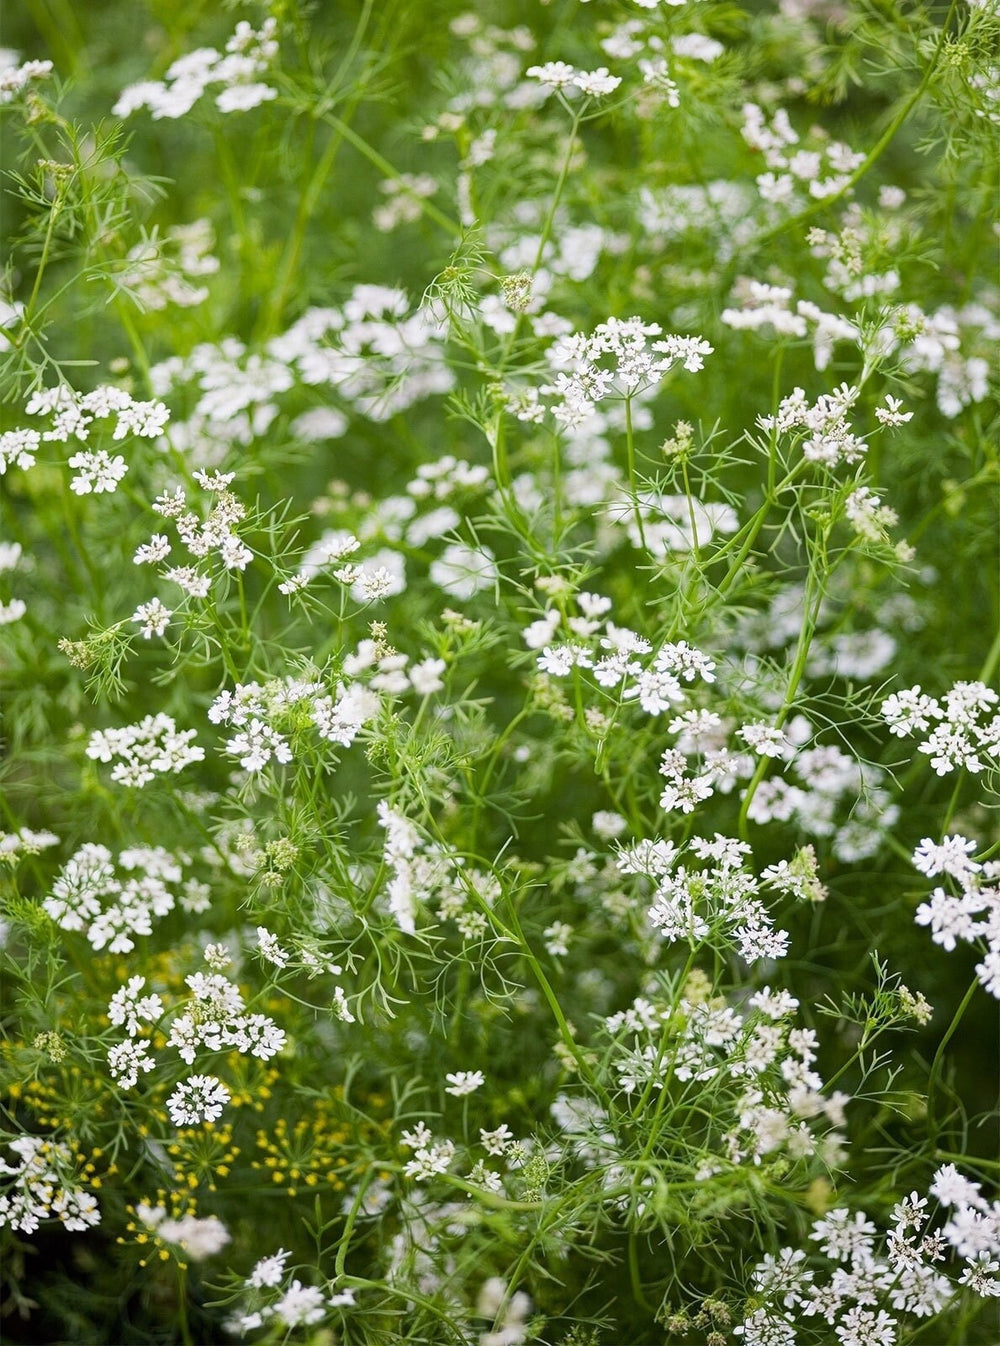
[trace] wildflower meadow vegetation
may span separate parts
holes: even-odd
[[[990,1346],[1000,1339],[997,1083],[1000,916],[996,373],[1000,15],[995,0],[216,0],[17,0],[4,8],[0,78],[5,256],[0,277],[3,1023],[0,1129],[3,1339],[7,1343],[376,1346]]]

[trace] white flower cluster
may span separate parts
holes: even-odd
[[[849,494],[845,501],[845,514],[858,536],[872,543],[888,542],[888,529],[898,524],[898,516],[895,510],[882,503],[877,493],[865,486],[859,486]],[[875,410],[878,417],[881,408]],[[896,399],[887,398],[890,403]]]
[[[448,327],[425,306],[409,313],[410,301],[404,290],[372,284],[356,285],[347,301],[339,308],[310,309],[285,333],[268,342],[268,355],[310,386],[328,386],[359,414],[380,423],[426,397],[451,391],[455,378],[444,358],[443,346]]]
[[[344,409],[381,423],[426,397],[451,391],[455,378],[443,355],[448,326],[425,306],[411,313],[408,295],[401,289],[361,283],[340,307],[309,308],[292,326],[254,353],[236,338],[196,345],[186,357],[172,356],[150,370],[151,384],[159,397],[183,393],[192,410],[185,420],[171,423],[171,442],[194,466],[217,467],[227,456],[265,434],[280,410],[283,395],[310,389],[335,397],[337,405],[320,404],[295,417],[291,427],[307,442],[341,437],[349,424]]]
[[[44,442],[67,442],[71,437],[86,443],[94,420],[116,420],[111,439],[119,441],[132,436],[155,438],[161,433],[169,418],[167,407],[161,401],[136,401],[126,390],[110,385],[102,385],[87,393],[81,394],[63,383],[32,392],[25,407],[26,415],[50,417],[51,426],[40,434]]]
[[[575,669],[590,670],[599,687],[615,692],[622,702],[637,701],[645,712],[654,716],[687,699],[682,684],[700,680],[707,683],[713,682],[715,664],[710,658],[683,641],[663,645],[647,664],[642,661],[652,653],[652,643],[628,628],[617,626],[609,620],[603,623],[598,620],[608,609],[598,595],[580,594],[578,601],[584,616],[570,620],[570,630],[581,639],[569,642],[549,644],[558,627],[560,614],[552,609],[526,629],[525,638],[531,648],[545,644],[536,661],[540,670],[554,677],[566,677]],[[605,634],[595,640],[603,624]]]
[[[242,731],[226,743],[225,752],[238,758],[242,769],[259,773],[272,759],[279,764],[292,761],[292,753],[286,738],[267,721],[282,717],[299,703],[307,700],[320,690],[320,684],[290,680],[285,683],[270,684],[266,687],[258,683],[237,684],[234,691],[225,690],[218,695],[207,712],[211,723],[231,726]]]
[[[363,563],[348,563],[333,572],[333,578],[340,583],[350,586],[350,593],[355,602],[365,605],[381,601],[404,591],[406,586],[406,573],[405,558],[401,553],[388,548],[381,548]]]
[[[336,1290],[334,1281],[322,1289],[287,1277],[285,1265],[291,1253],[280,1248],[276,1253],[260,1259],[254,1266],[244,1284],[244,1292],[248,1302],[228,1322],[229,1329],[242,1335],[271,1322],[285,1331],[318,1323],[326,1316],[329,1307],[352,1307],[355,1301],[354,1293],[351,1289]]]
[[[979,681],[962,681],[955,684],[940,700],[923,692],[919,684],[893,694],[882,703],[881,714],[893,735],[903,737],[928,735],[917,746],[919,751],[930,758],[933,770],[941,777],[961,768],[976,774],[1000,760],[1000,714],[995,709],[1000,701],[998,693]]]
[[[0,1197],[0,1226],[27,1234],[33,1233],[44,1219],[57,1218],[68,1231],[80,1232],[100,1223],[101,1215],[95,1198],[69,1176],[76,1165],[70,1147],[57,1141],[26,1135],[9,1142],[9,1147],[18,1157],[19,1162],[12,1165],[0,1158],[0,1177],[10,1179]]]
[[[171,64],[162,81],[144,81],[125,87],[112,109],[114,116],[125,118],[142,108],[148,108],[153,119],[175,119],[186,115],[210,86],[221,86],[214,99],[215,106],[223,113],[248,110],[277,97],[277,90],[260,79],[278,52],[276,19],[268,17],[258,31],[245,21],[240,21],[225,46],[224,54],[213,48],[199,48],[186,53]]]
[[[608,397],[632,399],[653,391],[666,372],[679,362],[691,372],[703,369],[705,356],[712,353],[713,347],[702,338],[663,333],[659,324],[643,322],[638,316],[625,319],[610,318],[588,335],[577,333],[558,337],[547,353],[548,362],[556,373],[552,383],[543,386],[540,392],[553,399],[551,413],[560,424],[571,427],[581,425],[591,417],[597,403]]]
[[[179,731],[173,718],[162,713],[146,717],[137,724],[95,731],[90,737],[86,751],[88,758],[106,763],[114,761],[111,778],[118,783],[139,788],[153,780],[157,774],[177,773],[189,764],[204,760],[204,749],[192,742],[197,734],[195,730]]]
[[[31,60],[18,65],[14,51],[5,48],[0,55],[2,59],[0,66],[0,106],[12,102],[32,83],[49,77],[53,70],[53,63],[49,60]]]
[[[423,140],[435,140],[443,133],[449,135],[471,122],[470,114],[491,106],[519,109],[538,107],[549,93],[543,86],[523,80],[524,55],[534,50],[537,37],[523,24],[507,29],[497,25],[495,12],[483,15],[467,12],[456,16],[449,25],[452,35],[468,44],[461,68],[463,77],[459,87],[448,99],[443,111],[433,122],[423,127]]]
[[[952,420],[967,406],[984,400],[990,395],[991,371],[994,366],[993,356],[1000,333],[1000,322],[995,305],[992,310],[983,303],[970,303],[959,310],[947,305],[928,315],[918,305],[910,303],[899,313],[882,340],[892,349],[901,338],[892,339],[892,327],[901,328],[908,334],[900,352],[900,360],[905,369],[912,372],[926,371],[937,375],[937,406],[943,415]],[[962,346],[970,347],[979,349],[978,353],[963,353]]]
[[[26,428],[0,432],[0,475],[5,475],[8,468],[12,466],[26,470],[34,465],[41,438],[40,432]]]
[[[958,309],[948,304],[928,314],[914,301],[890,309],[881,327],[871,336],[872,348],[884,357],[895,354],[907,372],[928,372],[937,376],[937,405],[942,414],[952,420],[969,404],[983,400],[989,395],[991,356],[1000,332],[1000,320],[993,297],[988,293]],[[813,228],[807,236],[813,255],[827,260],[824,286],[851,303],[894,294],[902,284],[897,269],[876,270],[882,259],[906,245],[906,223],[884,212],[896,210],[906,196],[898,188],[884,187],[879,197],[883,212],[875,216],[852,201],[842,213],[839,233]]]
[[[591,97],[603,97],[615,91],[623,81],[618,77],[612,76],[605,66],[592,71],[582,71],[563,61],[549,61],[544,64],[529,67],[526,72],[527,77],[537,80],[549,91],[574,90]]]
[[[741,306],[722,310],[721,321],[735,330],[757,330],[768,325],[776,334],[803,337],[812,333],[814,363],[818,372],[826,369],[832,357],[834,343],[838,341],[860,342],[860,330],[856,325],[839,315],[826,312],[810,301],[800,300],[791,308],[792,288],[745,279],[737,282],[733,294]]]
[[[351,745],[360,730],[379,710],[379,697],[361,684],[340,684],[335,699],[327,696],[321,683],[289,678],[264,685],[258,683],[238,684],[233,692],[224,689],[209,708],[208,717],[213,723],[231,726],[241,731],[225,744],[225,751],[238,759],[243,770],[259,772],[270,762],[287,763],[292,760],[291,748],[283,730],[299,726],[305,714],[322,737],[346,747]]]
[[[867,448],[865,440],[855,434],[846,416],[860,394],[860,389],[845,383],[829,394],[822,394],[811,406],[803,389],[798,386],[780,402],[776,416],[758,416],[758,424],[762,429],[782,434],[793,432],[801,443],[803,457],[831,469],[841,462],[852,464],[862,460]]]
[[[420,1122],[412,1131],[404,1131],[400,1138],[400,1144],[414,1151],[414,1157],[405,1164],[403,1171],[405,1176],[424,1181],[447,1172],[456,1154],[456,1146],[449,1138],[436,1143],[431,1133],[424,1123]]]
[[[248,1013],[239,988],[218,973],[196,973],[185,978],[193,996],[187,1008],[172,1020],[167,1046],[176,1048],[181,1059],[193,1066],[199,1051],[221,1052],[234,1050],[266,1062],[284,1048],[287,1035],[267,1015]],[[147,979],[136,975],[114,994],[107,1010],[111,1025],[124,1028],[126,1038],[108,1050],[109,1074],[124,1092],[135,1087],[141,1074],[150,1073],[157,1063],[150,1050],[149,1029],[160,1022],[167,1010],[158,993],[143,994]],[[196,1074],[179,1083],[165,1102],[175,1126],[193,1126],[217,1120],[231,1096],[228,1089],[216,1076]]]
[[[289,596],[302,590],[314,579],[323,574],[326,569],[358,551],[361,544],[354,535],[344,530],[327,530],[302,556],[297,572],[289,579],[279,584],[279,591]]]
[[[445,454],[429,462],[422,463],[417,466],[416,475],[406,486],[407,494],[417,501],[431,501],[438,503],[475,491],[488,483],[490,475],[488,469],[481,465],[473,465],[450,454]],[[428,537],[442,533],[459,522],[459,516],[453,512],[447,523],[440,516],[433,529],[425,518],[424,527]],[[414,537],[408,535],[408,540],[414,545],[421,545]]]
[[[44,910],[62,929],[83,932],[96,951],[106,948],[112,953],[128,953],[135,947],[135,937],[151,935],[153,923],[174,909],[176,898],[174,887],[182,882],[182,868],[176,858],[160,847],[142,847],[123,850],[114,863],[110,850],[102,845],[89,842],[77,850],[60,872],[43,904]]]
[[[639,190],[638,218],[649,245],[661,251],[671,242],[691,232],[703,237],[711,237],[720,263],[727,262],[736,250],[750,241],[756,232],[756,196],[746,184],[727,179],[717,179],[703,184],[673,184],[660,188],[642,185]]]
[[[268,1015],[248,1014],[239,988],[219,973],[199,973],[190,974],[185,980],[193,996],[190,1008],[173,1020],[167,1045],[176,1047],[181,1058],[189,1065],[193,1065],[199,1050],[218,1051],[234,1050],[266,1061],[282,1050],[285,1044],[285,1034]]]
[[[915,919],[917,924],[930,927],[933,941],[950,952],[960,941],[985,951],[984,960],[975,967],[977,977],[988,992],[1000,999],[1000,861],[993,859],[980,864],[971,858],[977,843],[958,834],[945,836],[939,844],[926,837],[914,851],[913,864],[926,877],[946,876],[959,891],[957,896],[939,885],[917,909]]]
[[[72,439],[87,444],[94,421],[115,419],[112,440],[120,441],[132,436],[154,438],[160,435],[169,418],[168,410],[161,401],[136,401],[125,390],[109,385],[102,385],[88,393],[80,394],[64,383],[32,392],[25,407],[26,415],[49,417],[49,427],[41,432],[29,427],[0,433],[0,475],[11,465],[26,469],[32,467],[41,442],[65,443]],[[77,472],[69,484],[77,495],[114,492],[128,468],[124,458],[101,449],[86,449],[73,454],[67,464]]]
[[[686,941],[692,948],[710,938],[720,946],[733,948],[745,962],[780,958],[787,952],[788,934],[774,928],[768,909],[760,897],[761,881],[745,865],[751,848],[745,843],[716,834],[712,840],[696,837],[688,843],[690,851],[704,867],[693,869],[675,863],[681,852],[670,842],[640,842],[622,850],[617,862],[620,873],[644,875],[655,883],[654,897],[647,914],[650,923],[668,943]],[[784,892],[802,891],[805,880],[795,885],[786,862],[785,870],[773,867],[764,875],[764,883]]]
[[[637,17],[628,19],[614,27],[608,36],[601,40],[601,47],[608,56],[616,60],[638,60],[638,67],[647,83],[658,83],[666,78],[669,70],[668,55],[710,64],[725,52],[723,44],[698,32],[685,33],[665,40],[657,30],[655,23]],[[646,9],[655,9],[657,0],[637,0]],[[679,7],[685,4],[687,0],[666,0],[667,3]],[[669,106],[678,106],[679,100],[670,102]]]
[[[562,208],[558,209],[552,228],[547,231],[542,202],[520,201],[515,221],[493,224],[487,229],[487,239],[507,277],[502,280],[499,294],[484,294],[478,301],[479,318],[497,334],[511,334],[523,320],[541,341],[573,331],[571,322],[545,307],[551,289],[559,278],[578,283],[592,275],[602,254],[619,255],[627,246],[627,238],[590,220],[575,224]],[[536,405],[528,411],[538,418],[543,409]]]
[[[473,548],[461,543],[452,543],[447,546],[441,556],[432,562],[429,571],[431,580],[446,593],[460,601],[468,600],[477,592],[494,586],[498,578],[498,572],[492,552],[484,546]]]
[[[152,509],[162,517],[173,521],[179,540],[193,559],[201,561],[215,553],[225,571],[244,571],[253,558],[253,552],[241,539],[235,528],[246,514],[245,506],[228,488],[234,477],[233,473],[217,473],[195,472],[195,480],[214,500],[206,518],[202,519],[188,505],[186,494],[180,486],[163,492],[153,502]],[[161,567],[161,575],[193,598],[207,597],[212,581],[211,574],[194,566]],[[155,564],[166,560],[173,548],[166,534],[154,534],[148,543],[142,544],[133,556],[134,565]]]
[[[907,1338],[920,1321],[939,1313],[963,1287],[983,1298],[1000,1297],[1000,1203],[989,1204],[980,1194],[980,1186],[964,1177],[951,1163],[936,1170],[927,1197],[914,1192],[893,1207],[893,1226],[884,1236],[865,1215],[839,1206],[814,1221],[809,1239],[818,1246],[814,1252],[786,1247],[757,1263],[752,1281],[755,1299],[764,1300],[735,1331],[744,1346],[795,1346],[800,1325],[806,1332],[815,1323],[824,1323],[834,1330],[830,1340],[834,1346],[891,1346]],[[932,1196],[948,1217],[942,1226],[933,1228],[927,1199]],[[957,1278],[945,1274],[943,1265],[948,1257],[963,1264]]]
[[[880,624],[866,629],[849,629],[858,614],[851,587],[850,571],[837,570],[829,583],[817,621],[817,634],[808,653],[806,671],[810,677],[830,675],[867,682],[893,662],[899,642],[887,627],[906,633],[921,629],[924,620],[913,598],[901,592],[888,597],[871,612]],[[793,580],[778,590],[767,604],[737,617],[730,640],[744,651],[744,666],[750,673],[763,651],[785,649],[798,641],[807,600],[805,583]],[[856,532],[889,526],[889,514],[883,514],[877,495],[860,486],[848,494],[844,502],[846,520]],[[893,555],[908,559],[906,542],[892,543]],[[806,741],[800,736],[792,735],[796,742]]]
[[[165,607],[159,598],[155,598],[138,606],[130,619],[139,626],[142,637],[148,639],[154,635],[163,636],[173,612]]]
[[[213,1123],[218,1120],[231,1097],[229,1089],[215,1076],[194,1075],[178,1084],[165,1102],[172,1123],[177,1127],[190,1127]]]
[[[844,142],[816,138],[813,148],[792,149],[801,143],[785,111],[778,108],[769,124],[763,110],[756,104],[748,103],[743,106],[743,138],[752,149],[763,153],[769,171],[757,177],[756,182],[763,199],[777,205],[795,207],[804,189],[812,199],[823,199],[841,192],[848,186],[851,175],[865,160],[864,154],[853,151]]]
[[[781,1154],[793,1161],[817,1157],[825,1164],[835,1163],[842,1153],[843,1136],[837,1129],[815,1134],[816,1126],[842,1127],[847,1097],[839,1091],[825,1098],[822,1080],[813,1068],[818,1046],[814,1031],[794,1027],[792,1018],[800,1003],[786,992],[765,987],[751,996],[741,1011],[718,999],[682,998],[676,1018],[670,1004],[658,1005],[643,998],[606,1020],[606,1029],[625,1050],[614,1062],[620,1085],[630,1095],[650,1083],[662,1089],[670,1078],[703,1083],[720,1077],[747,1082],[734,1099],[735,1125],[722,1138],[721,1154],[733,1168],[749,1162],[760,1166],[765,1156]],[[698,1176],[706,1177],[726,1167],[717,1160],[703,1166]]]
[[[9,864],[17,864],[22,857],[37,854],[43,849],[59,844],[58,835],[46,830],[36,831],[25,826],[12,833],[0,832],[0,861]]]
[[[865,255],[892,256],[897,248],[905,245],[905,224],[890,213],[867,214],[857,202],[851,201],[840,215],[839,231],[835,233],[814,227],[808,232],[807,239],[812,255],[827,262],[823,282],[825,287],[850,302],[895,293],[900,287],[900,276],[895,268],[875,272],[867,263]],[[906,198],[901,189],[885,186],[880,191],[879,204],[883,212],[896,211]]]
[[[379,824],[387,831],[382,857],[391,874],[387,889],[389,910],[400,929],[409,934],[415,934],[418,905],[435,906],[439,921],[453,920],[465,940],[480,940],[490,928],[484,907],[491,907],[502,890],[498,879],[486,871],[465,867],[460,857],[454,855],[441,845],[428,841],[404,815],[381,800],[377,809]]]
[[[158,1240],[173,1246],[181,1252],[187,1261],[200,1261],[218,1252],[231,1241],[231,1236],[222,1221],[215,1216],[204,1217],[188,1214],[178,1217],[169,1217],[166,1208],[161,1205],[153,1206],[141,1201],[135,1208],[136,1217]]]
[[[383,539],[394,545],[381,547],[360,563],[351,562],[329,572],[337,582],[350,585],[352,599],[365,604],[403,592],[407,583],[406,557],[397,544],[423,551],[440,542],[461,525],[461,516],[449,501],[457,498],[464,505],[470,493],[481,493],[490,480],[489,470],[447,454],[431,463],[421,464],[415,477],[406,485],[406,495],[393,495],[374,503],[358,529],[366,540]],[[430,580],[460,602],[495,584],[498,574],[495,558],[488,547],[449,540],[429,565]],[[329,530],[304,552],[297,572],[279,584],[280,591],[291,596],[300,591],[338,562],[355,555],[363,544],[353,533],[344,528]],[[362,642],[357,655],[360,660],[362,648],[371,647],[371,642]],[[403,684],[391,690],[405,690]]]
[[[211,251],[214,244],[214,232],[208,219],[198,219],[188,224],[172,226],[162,238],[155,234],[129,250],[125,260],[125,267],[118,279],[119,285],[130,293],[143,311],[159,311],[170,305],[187,308],[199,305],[208,297],[209,291],[204,285],[193,283],[220,270],[220,261]]]
[[[441,679],[446,667],[445,660],[427,657],[411,665],[407,655],[396,651],[384,653],[372,639],[361,639],[354,654],[345,656],[342,667],[345,675],[353,677],[363,673],[367,674],[369,692],[356,684],[338,692],[337,705],[333,708],[338,721],[343,716],[344,729],[353,721],[349,706],[354,701],[361,710],[366,704],[374,715],[377,709],[367,698],[374,692],[396,695],[411,689],[421,696],[441,691],[444,685]],[[325,731],[323,736],[336,737]]]
[[[741,749],[733,750],[727,745],[733,724],[712,711],[691,709],[681,713],[667,723],[667,732],[678,735],[673,747],[665,750],[661,758],[659,770],[666,783],[660,798],[660,807],[667,811],[692,812],[699,803],[709,798],[717,791],[723,794],[730,793],[738,781],[753,775],[755,763],[750,753]],[[760,733],[758,726],[744,726],[741,735],[748,731],[755,737]]]

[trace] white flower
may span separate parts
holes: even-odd
[[[343,571],[335,572],[335,577],[351,584],[351,595],[358,603],[366,603],[397,595],[406,589],[405,559],[402,554],[384,547],[361,566],[346,566]]]
[[[970,1206],[979,1210],[986,1210],[986,1204],[980,1194],[980,1184],[973,1182],[960,1173],[954,1164],[946,1164],[937,1169],[929,1189],[929,1194],[934,1197],[945,1207],[958,1206]]]
[[[283,949],[275,936],[264,927],[258,925],[256,932],[260,953],[266,960],[278,967],[283,967],[287,965],[289,957],[288,953]]]
[[[216,97],[215,102],[219,110],[224,113],[249,110],[264,102],[277,98],[277,90],[260,82],[245,84],[237,84],[225,89]]]
[[[403,1171],[405,1176],[424,1181],[447,1171],[455,1153],[455,1146],[450,1140],[416,1150],[415,1157],[405,1165]]]
[[[578,73],[573,66],[561,61],[551,61],[540,66],[536,65],[528,68],[526,72],[527,77],[538,80],[551,89],[558,89],[568,87],[576,83]]]
[[[5,475],[8,466],[13,465],[25,470],[34,465],[36,452],[41,440],[40,433],[32,429],[20,429],[0,433],[0,475]]]
[[[506,1153],[513,1141],[513,1133],[505,1123],[493,1130],[480,1129],[480,1140],[487,1152],[494,1156],[501,1156]]]
[[[591,72],[577,72],[574,77],[573,82],[581,91],[589,96],[600,97],[612,93],[622,83],[621,79],[610,75],[607,67],[601,67]]]
[[[176,584],[193,597],[203,598],[207,596],[211,586],[211,578],[207,575],[201,574],[191,567],[174,567],[164,571],[164,577]]]
[[[928,837],[923,839],[913,853],[913,863],[919,872],[930,878],[943,872],[960,881],[967,879],[981,870],[981,866],[969,858],[976,850],[976,842],[957,834],[943,837],[940,845]]]
[[[140,1071],[146,1074],[155,1067],[155,1060],[150,1056],[148,1043],[128,1039],[111,1048],[108,1053],[108,1064],[110,1073],[122,1090],[129,1090],[137,1084]]]
[[[782,756],[785,748],[789,746],[788,741],[781,729],[771,727],[763,723],[754,722],[744,725],[738,730],[739,734],[752,749],[762,756],[776,758]]]
[[[573,927],[566,922],[555,922],[543,931],[546,951],[553,957],[564,957],[568,952],[568,944],[573,932]]]
[[[137,565],[157,562],[163,560],[170,553],[171,545],[166,535],[154,534],[148,543],[140,546],[133,555],[133,563]]]
[[[901,412],[902,401],[887,394],[885,399],[887,408],[876,408],[875,413],[876,418],[884,425],[897,426],[912,420],[913,412]]]
[[[226,569],[243,571],[253,558],[253,553],[240,539],[237,535],[229,533],[222,539],[219,549],[219,554]]]
[[[285,1326],[290,1328],[302,1325],[309,1325],[320,1321],[325,1315],[325,1310],[323,1293],[317,1287],[303,1286],[297,1279],[292,1281],[291,1285],[282,1298],[274,1305],[273,1312]]]
[[[252,1269],[246,1283],[247,1287],[260,1289],[279,1285],[283,1277],[285,1264],[290,1254],[289,1250],[279,1249],[277,1253],[259,1260]]]
[[[163,1219],[155,1226],[158,1238],[178,1246],[191,1261],[200,1261],[220,1251],[230,1240],[230,1236],[224,1224],[215,1216],[200,1218],[193,1215],[187,1215],[179,1219]]]
[[[480,1088],[485,1082],[485,1076],[480,1070],[466,1071],[446,1074],[446,1080],[450,1083],[444,1092],[456,1097],[468,1095]]]
[[[16,542],[0,542],[0,572],[16,568],[20,560],[22,552],[21,544]]]
[[[241,766],[248,771],[261,771],[272,758],[279,763],[289,763],[292,759],[291,749],[282,735],[257,718],[252,718],[245,730],[226,743],[225,748],[228,753],[239,758]]]
[[[993,948],[986,956],[982,963],[976,964],[975,971],[985,990],[1000,1001],[1000,948]]]
[[[163,1015],[164,1007],[161,997],[154,993],[143,996],[139,994],[146,984],[145,977],[134,976],[112,996],[108,1009],[108,1019],[112,1025],[125,1027],[126,1032],[133,1037],[138,1033],[140,1025],[143,1021],[153,1024]],[[119,855],[119,864],[124,858]]]
[[[626,819],[616,812],[601,810],[593,815],[591,822],[595,835],[602,840],[611,840],[621,835],[628,827]]]
[[[143,637],[147,639],[154,635],[162,636],[172,615],[172,611],[164,607],[159,598],[153,598],[150,602],[140,605],[132,616],[131,620],[142,627],[141,633]]]
[[[196,1076],[178,1084],[166,1101],[166,1106],[174,1125],[180,1127],[199,1125],[204,1122],[215,1122],[221,1115],[224,1107],[231,1099],[230,1091],[214,1076]]]
[[[104,449],[95,452],[85,451],[73,455],[69,460],[69,466],[77,470],[78,474],[72,478],[70,483],[72,491],[79,495],[93,493],[110,493],[115,491],[118,483],[129,469],[121,456],[111,457]]]

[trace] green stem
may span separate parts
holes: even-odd
[[[625,396],[626,443],[630,489],[632,496],[634,513],[641,546],[644,551],[648,551],[639,500],[636,470],[634,436],[630,396]]]
[[[184,1264],[178,1263],[178,1322],[183,1346],[195,1346],[194,1340],[191,1334],[188,1316],[187,1300],[188,1294],[186,1268]]]
[[[939,1044],[932,1062],[928,1080],[928,1111],[933,1116],[934,1111],[934,1092],[943,1063],[945,1050],[958,1029],[968,1007],[980,984],[977,978],[972,981]]]
[[[57,186],[57,194],[53,200],[49,215],[43,246],[32,290],[24,311],[24,326],[27,331],[34,312],[44,274],[46,269],[54,232],[55,225],[61,209],[61,197],[58,193]]]
[[[978,680],[988,685],[995,674],[1000,663],[1000,629],[996,635],[979,674]]]

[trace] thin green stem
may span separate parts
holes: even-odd
[[[631,405],[631,397],[625,396],[625,405],[626,444],[630,490],[632,498],[635,519],[641,546],[644,551],[648,551],[645,535],[638,491],[638,484],[636,470],[634,434]]]

